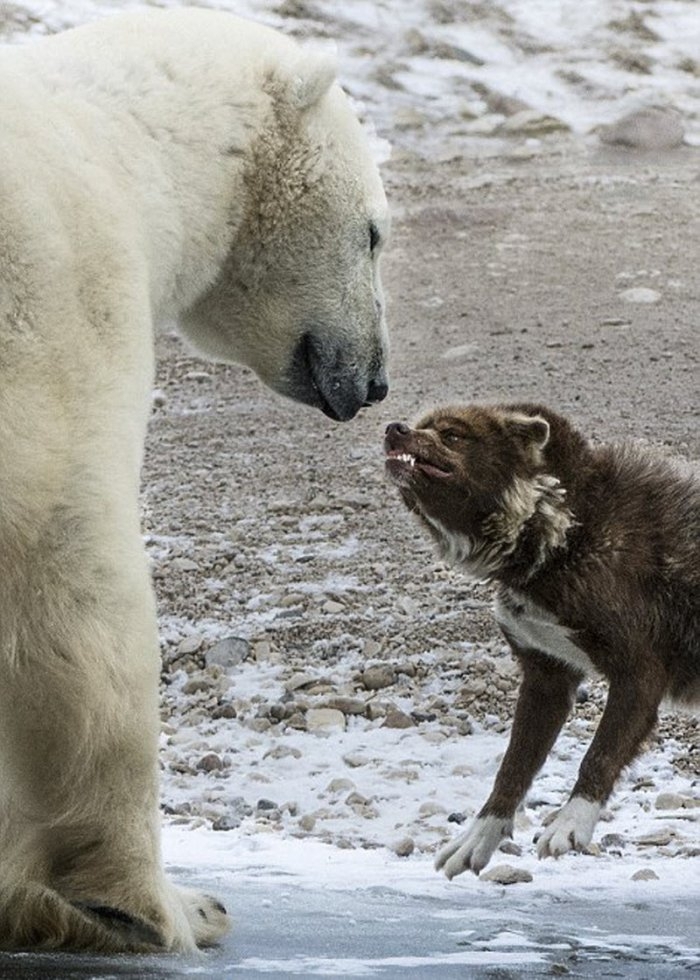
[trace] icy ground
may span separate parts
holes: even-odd
[[[433,399],[540,397],[576,417],[595,438],[641,437],[698,463],[697,360],[699,217],[700,7],[694,0],[493,0],[346,0],[231,0],[215,4],[338,48],[341,78],[392,153],[385,170],[395,216],[395,240],[387,259],[394,347],[394,388],[389,402],[345,427],[336,427],[273,399],[246,371],[201,364],[168,335],[159,340],[160,365],[144,482],[145,531],[160,606],[164,664],[162,755],[166,861],[177,876],[201,880],[228,903],[237,925],[224,950],[193,963],[0,958],[0,977],[199,976],[484,976],[561,975],[689,976],[697,966],[700,865],[697,723],[667,715],[647,751],[623,777],[596,831],[591,852],[538,863],[532,841],[544,818],[564,801],[601,712],[605,688],[589,684],[519,815],[513,844],[486,868],[507,864],[532,880],[507,886],[466,875],[449,883],[431,869],[435,851],[484,802],[505,744],[518,680],[490,613],[490,593],[442,567],[400,510],[382,477],[381,434],[387,420],[409,417]],[[668,158],[600,157],[594,128],[649,100],[678,110],[690,145]],[[15,0],[0,3],[0,29],[17,41],[141,4],[86,0]]]

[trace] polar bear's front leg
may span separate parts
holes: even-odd
[[[0,699],[0,762],[4,777],[0,800],[0,948],[23,946],[111,951],[186,950],[214,943],[228,928],[226,913],[216,900],[177,888],[164,876],[161,859],[157,746],[160,725],[158,707],[159,657],[154,607],[139,534],[126,535],[95,557],[74,546],[77,537],[98,534],[93,527],[74,525],[70,548],[62,549],[60,565],[49,553],[55,542],[45,541],[42,552],[13,584],[45,603],[34,615],[13,624],[8,616],[0,625],[6,650]],[[70,565],[74,553],[83,562]]]

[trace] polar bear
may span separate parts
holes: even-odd
[[[345,421],[387,394],[387,342],[378,260],[388,229],[387,203],[368,143],[328,61],[274,31],[219,12],[181,9],[123,14],[23,46],[4,47],[0,59],[0,783],[0,948],[53,948],[116,951],[190,950],[216,941],[228,927],[225,908],[209,897],[177,889],[164,875],[159,847],[157,756],[159,657],[153,597],[139,528],[139,477],[153,374],[153,323],[174,318],[198,349],[213,358],[244,363],[277,392]]]

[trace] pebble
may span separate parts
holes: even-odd
[[[318,681],[318,677],[307,673],[294,673],[284,684],[285,690],[290,693],[311,685]]]
[[[395,854],[400,857],[408,857],[415,851],[415,841],[410,837],[405,837],[392,845],[392,849]]]
[[[224,814],[213,821],[212,825],[212,829],[216,831],[227,831],[236,829],[241,826],[241,819],[235,815],[229,814]]]
[[[428,817],[445,814],[447,812],[445,807],[432,801],[427,801],[419,806],[418,814],[422,817]]]
[[[305,814],[300,818],[299,823],[299,827],[304,831],[308,833],[313,832],[316,822],[316,817],[311,814]]]
[[[195,562],[190,559],[182,557],[172,559],[171,565],[173,568],[182,571],[196,571],[199,567],[196,562]]]
[[[276,759],[280,759],[290,757],[297,758],[295,759],[301,758],[302,754],[298,748],[284,745],[278,745],[266,751],[263,757],[265,759],[269,758]]]
[[[447,820],[450,823],[454,823],[460,825],[464,823],[467,818],[465,813],[459,812],[453,812],[448,815]]]
[[[366,702],[360,699],[338,696],[325,701],[322,707],[330,708],[340,711],[345,715],[356,716],[365,715]]]
[[[524,109],[505,119],[498,129],[504,133],[524,135],[542,135],[554,132],[568,131],[569,127],[563,121],[533,109]]]
[[[327,733],[345,729],[345,718],[344,714],[336,709],[328,708],[310,708],[306,714],[306,728],[308,732]]]
[[[668,845],[675,835],[670,831],[658,831],[643,836],[636,839],[635,843],[639,846],[654,846],[663,847]]]
[[[522,847],[512,840],[504,840],[499,847],[500,852],[514,856],[522,856]]]
[[[658,876],[652,868],[643,868],[634,873],[631,877],[631,880],[636,881],[659,880]]]
[[[341,603],[334,600],[327,600],[321,607],[322,612],[333,615],[337,615],[346,611],[346,607]]]
[[[487,881],[492,881],[504,885],[532,882],[533,876],[529,871],[506,864],[495,866],[491,871],[482,872],[480,876],[480,880]]]
[[[646,287],[633,287],[622,291],[619,295],[619,298],[627,302],[643,304],[654,304],[660,301],[662,297],[661,293],[656,290]]]
[[[218,665],[226,669],[237,666],[249,658],[251,654],[251,645],[246,639],[235,636],[229,636],[215,643],[205,654],[205,662],[207,666]]]
[[[381,690],[394,684],[396,680],[396,674],[393,667],[386,665],[377,665],[368,668],[362,672],[361,681],[366,690]]]
[[[194,634],[181,640],[177,647],[177,656],[196,653],[201,647],[203,643],[203,637],[198,634]]]
[[[344,763],[351,768],[358,768],[367,765],[371,760],[366,757],[356,753],[349,753],[342,757]]]
[[[196,769],[200,771],[210,772],[223,770],[224,766],[223,761],[219,755],[215,753],[207,753],[196,763]]]
[[[382,723],[383,728],[403,729],[415,727],[415,723],[411,716],[397,709],[390,709],[387,713]]]
[[[681,145],[684,140],[685,133],[681,115],[671,107],[648,106],[627,114],[611,125],[599,128],[599,139],[605,144],[623,146],[631,149],[646,150],[672,149]]]
[[[684,804],[684,799],[678,794],[670,792],[659,794],[655,801],[655,808],[659,810],[674,810],[683,808]]]
[[[355,789],[355,785],[352,780],[342,777],[335,778],[326,786],[326,791],[334,794]]]

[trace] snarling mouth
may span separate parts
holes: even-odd
[[[400,450],[388,449],[386,453],[386,468],[391,475],[399,478],[408,475],[413,475],[418,472],[437,479],[448,479],[452,474],[450,470],[438,466],[424,457]]]

